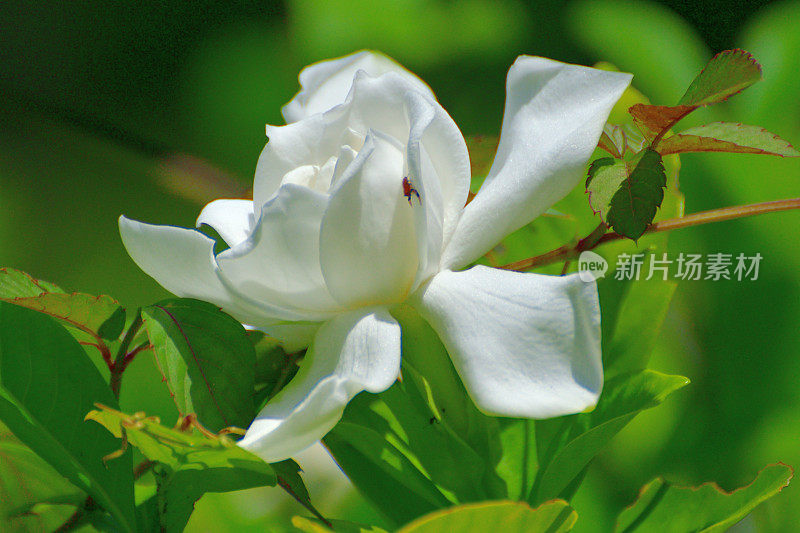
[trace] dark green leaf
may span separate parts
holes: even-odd
[[[529,499],[530,503],[539,503],[560,495],[591,460],[639,411],[657,406],[671,393],[687,384],[689,380],[685,377],[665,375],[648,369],[639,373],[619,376],[608,381],[596,408],[591,412],[551,421],[558,426],[546,449],[540,456],[540,469]],[[539,427],[546,427],[541,422]]]
[[[665,138],[658,144],[657,151],[663,155],[686,152],[724,152],[774,155],[784,157],[799,157],[800,153],[787,142],[776,135],[760,127],[734,123],[716,122],[688,129]]]
[[[656,479],[644,487],[637,500],[632,506],[627,508],[619,515],[615,531],[625,533],[658,531],[664,533],[681,533],[692,531],[708,533],[725,531],[744,517],[762,502],[776,494],[788,484],[793,475],[792,468],[782,464],[767,466],[752,483],[733,492],[727,493],[714,484],[708,483],[698,487],[677,487],[661,479]]]
[[[133,485],[131,455],[127,454],[106,469],[101,458],[117,447],[116,440],[96,425],[84,422],[85,415],[97,401],[115,405],[116,401],[102,378],[79,345],[66,330],[45,314],[0,301],[0,418],[18,438],[43,458],[61,474],[89,494],[118,521],[121,529],[134,530],[133,505]]]
[[[721,102],[727,99],[760,80],[762,76],[761,67],[749,52],[739,49],[722,51],[713,57],[702,71],[693,81],[679,102],[679,105],[686,105],[701,106]]]
[[[366,499],[389,520],[395,524],[402,524],[433,510],[453,504],[424,473],[417,459],[400,440],[377,428],[373,429],[345,422],[341,422],[322,440],[348,477]],[[355,405],[363,393],[348,404],[348,409]]]
[[[188,299],[170,299],[143,309],[144,327],[150,339],[158,364],[182,415],[195,414],[204,425],[214,431],[230,426],[247,427],[255,416],[254,387],[255,352],[241,324],[209,303]]]
[[[664,188],[666,184],[666,176],[661,156],[658,152],[648,148],[644,150],[631,170],[632,163],[605,158],[594,161],[590,167],[586,187],[592,209],[599,213],[604,222],[620,234],[631,239],[638,239],[652,222],[664,198]]]
[[[577,519],[577,514],[565,501],[553,500],[533,509],[523,502],[500,501],[475,503],[437,511],[421,518],[400,529],[397,533],[472,533],[476,531],[511,533],[529,533],[534,532],[563,533],[571,531]]]
[[[205,492],[224,492],[262,486],[273,486],[277,480],[275,472],[267,463],[244,449],[239,447],[228,437],[209,435],[194,431],[183,431],[161,425],[157,417],[146,417],[142,414],[130,415],[102,406],[100,410],[89,412],[87,418],[96,421],[117,437],[121,437],[124,427],[128,443],[135,447],[147,458],[158,463],[154,468],[158,487],[157,494],[161,524],[167,531],[182,531],[191,514],[195,503]],[[113,464],[116,460],[108,459],[108,464]]]

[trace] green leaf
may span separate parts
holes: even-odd
[[[477,531],[512,533],[546,532],[551,533],[564,533],[570,531],[577,520],[577,514],[565,501],[555,500],[544,504],[534,509],[523,502],[500,501],[469,504],[434,512],[411,523],[400,529],[397,533],[470,533]]]
[[[499,456],[499,428],[496,420],[479,412],[467,395],[439,338],[429,325],[409,306],[399,306],[391,311],[403,328],[403,379],[379,395],[361,394],[350,402],[339,425],[325,439],[325,443],[353,482],[389,519],[401,524],[437,508],[468,501],[508,497],[505,484],[495,471]]]
[[[160,369],[182,415],[195,414],[204,425],[214,431],[230,426],[247,427],[255,416],[254,387],[255,351],[241,324],[209,303],[188,299],[169,299],[143,309],[144,327],[152,345]]]
[[[8,268],[0,268],[0,298],[34,297],[46,292],[53,293],[64,293],[63,290],[54,284],[34,278],[28,274],[19,270]]]
[[[91,411],[86,418],[98,422],[116,437],[121,437],[124,428],[127,442],[135,447],[148,459],[158,463],[154,468],[158,489],[157,495],[159,508],[160,524],[167,531],[182,531],[192,512],[195,503],[205,492],[224,492],[275,484],[277,480],[275,472],[270,466],[258,457],[239,447],[228,437],[179,430],[163,426],[157,417],[147,417],[142,414],[129,415],[99,404],[100,410]],[[106,463],[113,465],[116,461],[111,457]]]
[[[377,526],[372,526],[354,523],[341,520],[333,520],[329,523],[334,527],[331,529],[317,519],[296,516],[292,518],[292,525],[304,533],[328,533],[332,531],[339,533],[390,533],[385,530]]]
[[[320,519],[322,519],[322,516],[311,503],[310,496],[300,474],[301,470],[300,466],[293,459],[288,459],[271,465],[277,477],[277,482],[283,490],[293,497],[298,502]]]
[[[736,123],[717,122],[691,128],[665,138],[657,146],[657,151],[663,155],[686,152],[725,152],[773,155],[784,157],[799,157],[800,153],[787,142],[776,135],[758,126],[746,125]]]
[[[686,377],[666,375],[650,370],[645,370],[639,373],[619,376],[608,381],[594,411],[551,421],[557,428],[540,457],[540,470],[528,501],[532,503],[538,503],[560,495],[591,460],[615,435],[641,411],[657,406],[670,394],[689,383]],[[537,429],[546,427],[546,422],[540,422]]]
[[[85,500],[85,494],[70,483],[30,449],[18,442],[12,436],[4,436],[0,442],[0,523],[4,524],[12,531],[32,531],[38,529],[55,530],[67,518],[60,516],[46,516],[34,509],[37,504],[43,503],[73,506],[68,515]]]
[[[683,533],[689,531],[708,533],[725,531],[743,518],[762,502],[776,494],[788,484],[793,475],[792,468],[782,464],[776,464],[765,467],[752,483],[730,493],[725,492],[711,482],[698,487],[677,487],[659,478],[651,482],[643,488],[636,502],[619,515],[615,531],[623,533],[658,531],[665,533]]]
[[[622,373],[645,368],[664,321],[677,285],[675,281],[665,281],[656,277],[650,280],[617,280],[613,278],[606,278],[598,281],[602,315],[603,363],[606,379]]]
[[[652,222],[664,198],[664,188],[666,184],[666,176],[661,156],[658,152],[648,148],[644,150],[631,170],[633,162],[617,161],[612,158],[603,158],[594,161],[590,167],[586,185],[590,203],[594,211],[599,213],[604,222],[620,234],[634,240],[638,239]]]
[[[739,49],[722,51],[714,56],[699,75],[692,82],[678,104],[700,106],[722,102],[760,80],[762,76],[761,67],[749,52]]]
[[[402,441],[385,428],[370,428],[344,421],[340,423],[322,440],[347,476],[369,502],[389,520],[395,524],[401,524],[438,508],[450,506],[453,502],[442,493],[426,474],[415,456]],[[390,411],[378,400],[374,400],[364,408],[379,408],[383,413]],[[348,404],[345,414],[347,418],[348,410],[359,409],[358,402],[363,397],[363,393]]]
[[[100,428],[84,422],[84,417],[97,401],[113,405],[117,404],[106,384],[81,347],[64,328],[44,314],[0,301],[0,418],[18,438],[74,484],[88,493],[117,520],[123,530],[134,531],[132,462],[130,453],[106,469],[101,458],[116,447],[114,439]]]
[[[125,326],[125,312],[118,302],[106,295],[96,296],[79,293],[66,294],[62,293],[43,293],[32,297],[21,297],[10,299],[0,298],[5,301],[44,313],[62,321],[67,325],[75,328],[96,338],[108,340],[117,340]]]

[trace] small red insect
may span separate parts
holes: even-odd
[[[408,177],[403,177],[403,194],[408,199],[409,205],[413,205],[412,202],[412,194],[415,195],[419,203],[421,204],[421,199],[419,194],[417,190],[413,186],[411,182]]]

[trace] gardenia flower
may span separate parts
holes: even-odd
[[[196,223],[212,226],[230,248],[214,256],[215,241],[196,230],[145,224],[120,217],[120,233],[130,255],[140,267],[174,295],[211,301],[245,324],[281,339],[289,350],[310,346],[295,378],[263,408],[239,444],[268,461],[287,459],[324,436],[339,420],[348,401],[361,391],[377,393],[389,388],[400,374],[401,328],[389,311],[400,302],[412,305],[440,336],[471,398],[482,411],[499,416],[546,418],[578,412],[595,405],[603,385],[597,286],[576,276],[549,276],[476,266],[460,271],[568,193],[578,183],[610,111],[629,83],[632,76],[526,56],[519,57],[508,73],[506,105],[499,146],[491,170],[477,195],[467,204],[470,181],[469,157],[463,136],[425,83],[383,55],[363,52],[306,67],[300,74],[301,92],[282,109],[288,125],[266,127],[269,140],[258,161],[252,200],[222,199],[206,205]]]

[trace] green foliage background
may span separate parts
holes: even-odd
[[[168,295],[127,258],[118,236],[116,219],[122,213],[143,221],[191,226],[202,204],[219,194],[214,182],[191,186],[190,195],[172,192],[187,179],[170,155],[177,153],[195,154],[226,170],[246,189],[264,141],[264,123],[281,124],[280,107],[297,91],[296,73],[307,63],[368,47],[382,50],[427,80],[465,134],[497,134],[502,116],[505,72],[518,54],[527,53],[588,65],[603,59],[635,74],[634,84],[655,103],[673,104],[712,53],[733,46],[747,49],[764,65],[764,81],[727,103],[695,113],[684,126],[728,118],[765,127],[797,145],[800,141],[800,2],[748,3],[718,1],[705,3],[592,1],[568,2],[385,0],[297,0],[284,3],[219,2],[167,3],[4,3],[0,10],[0,230],[0,265],[18,268],[72,290],[113,295],[126,306],[145,305]],[[692,378],[692,384],[631,424],[596,461],[574,504],[581,517],[575,531],[608,531],[612,510],[633,501],[640,486],[659,474],[684,485],[716,480],[727,489],[748,483],[765,463],[782,461],[800,468],[800,247],[797,243],[800,213],[792,212],[678,231],[671,236],[671,252],[763,254],[759,281],[684,282],[679,286],[650,367]],[[681,185],[688,212],[799,195],[800,165],[797,160],[744,155],[701,154],[682,157]],[[280,530],[300,508],[276,490],[205,496],[190,524],[189,531]],[[766,531],[791,531],[798,518],[800,490],[792,485],[746,520]],[[150,380],[152,390],[122,391],[122,410],[169,410],[169,401],[149,358],[133,364],[130,379]],[[370,515],[356,495],[326,495],[324,479],[309,486],[323,513],[368,523]]]

